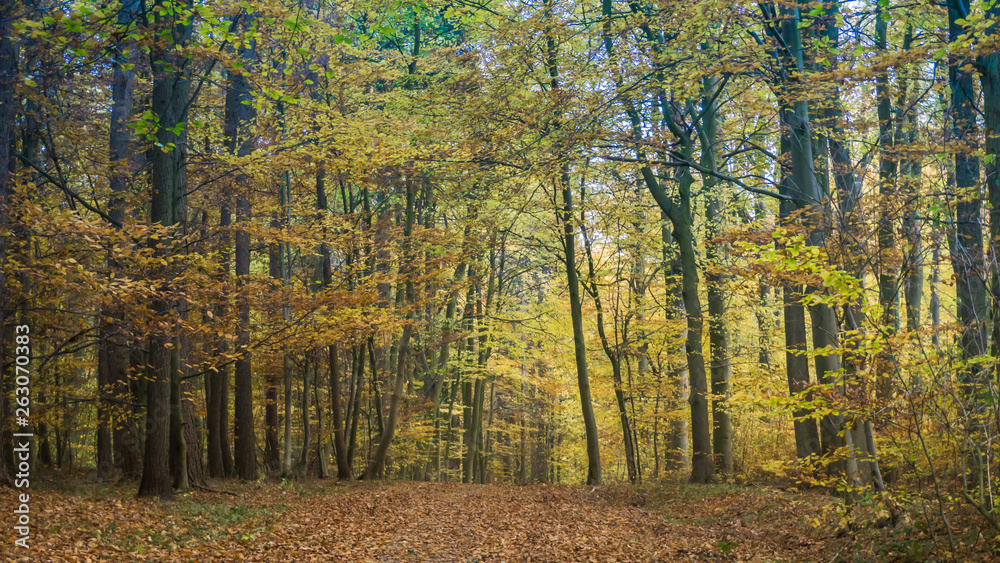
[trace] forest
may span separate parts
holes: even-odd
[[[990,560],[1000,555],[1000,9],[996,0],[0,0],[0,490],[5,560],[125,561],[339,560],[354,561]]]

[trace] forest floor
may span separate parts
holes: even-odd
[[[753,487],[649,485],[637,489],[629,486],[503,485],[336,483],[328,480],[304,483],[239,485],[231,482],[212,483],[213,491],[195,490],[168,502],[135,499],[133,486],[101,484],[48,485],[32,490],[30,549],[14,547],[12,524],[0,527],[0,561],[114,562],[119,561],[399,562],[688,561],[906,561],[944,560],[942,545],[933,542],[928,527],[856,525],[845,530],[842,502],[821,493]],[[985,549],[987,541],[978,531],[977,538],[965,538],[961,560],[991,560]],[[11,522],[15,496],[12,490],[0,490],[4,521]]]

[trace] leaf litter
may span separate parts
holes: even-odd
[[[70,490],[33,491],[31,549],[27,552],[13,545],[13,531],[8,525],[0,531],[0,561],[102,562],[106,561],[393,562],[459,562],[770,561],[852,560],[849,544],[829,527],[809,525],[821,508],[837,501],[819,493],[791,494],[771,489],[650,485],[638,489],[626,486],[514,485],[472,485],[429,483],[337,483],[317,481],[299,485],[215,483],[214,487],[229,487],[225,493],[197,490],[181,494],[172,502],[135,499],[130,486],[87,485]],[[13,506],[13,491],[0,491],[3,506]]]

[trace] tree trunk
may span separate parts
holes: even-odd
[[[229,362],[223,358],[229,350],[229,342],[227,337],[219,336],[215,343],[215,355],[220,365],[207,374],[209,394],[206,412],[208,472],[209,476],[215,478],[227,477],[233,475],[233,462],[229,440],[228,390],[229,384]],[[224,280],[228,283],[230,270],[230,241],[231,210],[227,202],[222,204],[220,211],[220,229],[222,233],[219,251]],[[219,301],[215,308],[215,319],[224,319],[228,314],[228,306],[225,295],[220,292]]]
[[[708,198],[705,209],[707,229],[706,242],[710,270],[705,273],[707,289],[709,317],[709,337],[711,349],[711,387],[712,391],[713,449],[716,471],[724,478],[733,475],[732,439],[733,435],[731,416],[727,407],[732,370],[730,355],[730,337],[725,318],[726,312],[727,278],[720,270],[725,248],[715,239],[723,235],[720,198],[716,187],[718,180],[711,174],[702,174],[702,184]],[[718,116],[717,93],[718,86],[713,79],[705,78],[704,85],[701,125],[698,129],[701,145],[701,165],[712,172],[718,172],[716,152]]]
[[[690,395],[689,375],[687,370],[688,362],[686,352],[687,331],[686,316],[683,300],[678,290],[683,274],[679,257],[676,253],[668,259],[669,247],[673,245],[671,231],[667,226],[669,220],[665,212],[661,211],[661,239],[663,251],[664,274],[668,300],[665,316],[669,319],[684,319],[678,339],[681,343],[677,352],[685,359],[681,362],[676,364],[670,359],[667,364],[668,384],[670,388],[670,399],[665,410],[672,413],[667,439],[669,447],[665,457],[668,470],[678,470],[684,473],[691,473],[691,463],[689,436],[689,415],[676,416],[676,412],[685,404],[682,398]],[[658,386],[658,398],[660,393]]]
[[[879,299],[882,309],[880,324],[886,339],[891,338],[900,328],[899,306],[899,273],[896,263],[895,217],[898,212],[896,192],[898,161],[894,148],[899,138],[895,133],[891,95],[889,89],[889,74],[887,70],[877,75],[876,80],[880,154],[879,175],[879,191],[880,201],[877,234]],[[876,362],[877,379],[876,394],[881,401],[891,400],[893,371],[896,361],[891,344],[887,343],[882,346]],[[879,7],[876,14],[876,50],[886,53],[887,22],[884,8]]]
[[[673,227],[672,238],[678,242],[681,268],[681,293],[687,320],[687,336],[685,344],[690,390],[688,401],[691,407],[691,430],[692,436],[691,483],[713,483],[715,479],[712,457],[711,428],[708,412],[708,387],[703,352],[702,338],[703,320],[698,288],[697,262],[691,218],[691,188],[693,178],[687,169],[679,171],[679,201],[674,202],[660,185],[651,169],[643,167],[641,172],[647,186],[659,206],[669,219]],[[681,150],[686,150],[685,156],[690,158],[690,142]]]
[[[412,179],[407,179],[405,183],[406,199],[403,239],[403,254],[400,265],[400,275],[403,279],[401,286],[405,292],[404,297],[411,307],[406,316],[407,321],[397,347],[396,362],[396,379],[390,399],[389,414],[380,432],[379,443],[365,471],[365,479],[369,480],[383,473],[387,453],[392,440],[397,422],[403,390],[409,372],[407,367],[409,350],[409,343],[412,329],[414,293],[413,277],[414,273],[412,232],[415,219],[415,192]],[[380,425],[381,427],[381,409],[379,409]],[[373,382],[375,369],[373,364]],[[370,351],[374,356],[374,349]]]
[[[96,466],[98,479],[107,479],[113,474],[112,421],[112,377],[109,372],[109,363],[110,333],[112,329],[105,320],[107,312],[103,307],[100,316],[100,342],[98,350],[97,380],[98,390],[97,415],[96,450]]]
[[[341,376],[339,366],[337,345],[333,344],[328,347],[329,363],[330,390],[332,409],[334,446],[339,480],[343,481],[352,479],[352,472],[347,456],[347,446],[345,434],[344,417],[341,402]]]
[[[411,330],[410,325],[405,325],[401,339],[400,337],[396,369],[396,378],[390,400],[389,413],[384,430],[381,436],[376,450],[365,471],[364,478],[370,480],[381,474],[384,470],[385,461],[394,433],[397,422],[399,409],[407,372],[406,366],[408,357],[410,336]]]
[[[1000,252],[997,247],[1000,243],[1000,160],[1000,92],[1000,54],[994,51],[979,57],[977,62],[983,95],[984,137],[985,161],[985,179],[987,187],[990,228],[989,233],[989,242],[990,285],[992,304],[992,356],[1000,356]],[[994,3],[987,11],[987,16],[991,24],[985,33],[994,38],[1000,29],[997,22],[1000,17],[1000,5]]]
[[[159,30],[175,28],[171,35],[173,43],[154,49],[151,54],[153,74],[152,111],[158,122],[156,136],[161,149],[152,151],[152,179],[151,223],[171,228],[180,225],[181,229],[167,233],[167,241],[150,241],[157,255],[164,257],[175,251],[174,237],[183,232],[183,224],[186,220],[186,179],[183,149],[186,144],[186,128],[177,126],[185,123],[185,112],[189,102],[190,70],[181,51],[173,47],[184,45],[189,40],[192,29],[190,24],[176,28],[176,22],[163,11],[155,10],[154,27]],[[174,352],[179,353],[175,342],[172,350],[166,346],[174,339],[168,332],[150,336],[150,352],[145,451],[138,496],[172,497],[170,461],[171,451],[171,386],[175,378]],[[174,320],[176,300],[171,295],[160,295],[154,301],[153,308],[156,315],[172,325],[171,330],[177,327]],[[162,268],[160,274],[164,287],[169,288],[173,275],[170,265]]]
[[[277,373],[271,371],[268,375],[265,396],[265,415],[264,420],[265,432],[264,465],[266,471],[273,474],[281,470],[281,451],[278,439],[278,389],[279,381]],[[284,271],[282,243],[275,241],[269,244],[269,274],[275,285],[282,284],[284,279]],[[280,211],[272,219],[270,225],[273,237],[282,226],[281,216],[284,210],[284,186],[279,186]],[[286,429],[288,419],[286,411]]]
[[[960,345],[965,361],[989,353],[989,312],[986,285],[987,273],[985,262],[981,216],[982,200],[976,189],[980,177],[975,100],[972,74],[964,67],[969,63],[959,53],[953,52],[949,55],[949,83],[951,87],[952,141],[962,146],[955,154],[956,228],[951,237],[950,252],[956,280],[957,316],[962,329]],[[967,364],[959,369],[958,377],[964,387],[967,410],[970,414],[965,424],[971,449],[965,452],[971,459],[968,487],[982,491],[985,471],[984,450],[987,446],[982,419],[987,405],[984,399],[984,391],[988,382],[986,371],[980,366]],[[968,16],[960,11],[965,3],[958,0],[953,0],[949,6],[949,39],[956,42],[967,30],[957,21]]]
[[[114,440],[114,465],[121,467],[124,478],[131,479],[139,476],[141,459],[134,434],[137,430],[135,420],[124,406],[129,400],[126,366],[127,344],[124,337],[125,321],[121,307],[102,307],[101,317],[102,323],[98,363],[99,383],[103,390],[109,411],[103,416],[99,413],[98,418],[109,422]],[[108,203],[108,216],[120,225],[125,222],[124,195],[128,188],[128,180],[133,170],[132,161],[131,130],[127,125],[131,116],[135,73],[120,61],[124,60],[130,63],[136,60],[133,45],[116,42],[113,47],[115,55],[112,64],[112,102],[109,132],[109,186],[113,194]],[[131,1],[122,5],[117,16],[117,25],[123,28],[131,24],[138,9],[137,2]],[[113,255],[108,257],[108,269],[115,273],[116,278],[121,278],[123,273]],[[102,448],[99,434],[98,445],[98,473],[102,474]]]
[[[568,162],[564,160],[556,177],[557,190],[562,194],[563,207],[556,215],[563,227],[563,244],[574,339],[574,347],[578,384],[583,418],[585,427],[588,461],[587,485],[597,485],[601,483],[601,467],[598,432],[591,396],[586,354],[579,281],[576,267],[574,217],[572,192]],[[547,59],[551,90],[555,92],[559,91],[556,42],[550,26],[546,29]],[[545,0],[546,18],[552,19],[552,0]],[[557,121],[555,128],[561,128],[561,124]],[[559,154],[561,158],[565,159],[566,155]]]
[[[235,189],[237,228],[235,236],[235,272],[237,279],[237,306],[238,320],[235,369],[234,436],[235,448],[234,473],[243,480],[256,480],[258,476],[256,460],[256,442],[253,417],[251,353],[250,348],[250,307],[248,281],[250,270],[250,240],[246,226],[251,219],[249,192],[249,178],[241,173],[237,178]],[[226,95],[224,132],[226,136],[226,146],[230,153],[242,157],[250,154],[256,144],[250,128],[254,115],[248,79],[238,71],[229,71],[229,87]],[[255,48],[253,42],[240,48],[238,55],[246,61],[252,61]]]
[[[822,247],[825,242],[825,225],[828,213],[824,194],[819,184],[814,164],[812,128],[810,124],[808,102],[799,90],[802,86],[801,77],[804,70],[802,37],[800,27],[801,17],[798,6],[781,6],[780,22],[770,20],[767,25],[779,27],[772,33],[780,37],[777,48],[783,69],[779,86],[784,92],[779,113],[783,127],[788,129],[790,173],[786,194],[791,197],[796,209],[807,214],[802,218],[810,229],[807,241],[810,246]],[[839,328],[836,316],[829,304],[814,302],[809,307],[814,350],[839,349]],[[838,353],[818,354],[814,358],[817,379],[820,383],[831,386],[834,396],[841,395],[840,358]],[[843,415],[836,410],[820,420],[820,446],[824,454],[830,454],[844,444],[841,434]],[[842,470],[842,461],[835,460],[829,465],[835,470]],[[820,293],[823,288],[807,287],[807,293]]]
[[[301,412],[303,428],[303,441],[299,455],[299,460],[297,466],[297,473],[300,478],[307,476],[309,465],[308,455],[311,448],[311,444],[310,403],[310,386],[313,382],[315,378],[311,377],[314,363],[307,355],[303,372],[303,380],[301,400]]]
[[[612,367],[612,376],[617,407],[623,435],[623,443],[626,461],[626,465],[629,481],[635,484],[638,480],[638,471],[636,461],[635,445],[628,416],[621,373],[621,362],[622,358],[620,350],[612,346],[606,334],[603,308],[595,271],[590,238],[581,211],[581,224],[580,229],[584,241],[585,255],[588,267],[588,283],[583,284],[594,301],[597,317],[598,332],[603,349]],[[581,205],[583,200],[583,190],[581,186]]]
[[[186,466],[189,486],[205,486],[205,475],[200,436],[201,435],[199,421],[195,414],[195,399],[190,380],[186,380],[181,383],[180,389],[181,393],[184,441],[186,448]],[[190,369],[186,367],[184,373],[186,377]]]
[[[182,358],[184,348],[181,336],[175,336],[171,342],[170,357],[170,453],[171,473],[173,480],[173,488],[179,491],[187,491],[190,487],[190,483],[187,468],[188,459],[187,444],[185,440],[182,407],[181,379],[183,375],[182,363],[187,358]]]
[[[347,455],[348,451],[345,430],[344,412],[342,402],[342,389],[341,376],[337,345],[334,343],[327,346],[329,378],[329,388],[333,429],[333,446],[337,464],[338,480],[344,481],[352,479],[352,472]],[[324,241],[320,246],[320,252],[322,263],[322,288],[327,289],[332,285],[332,268],[330,251],[326,244],[326,215],[328,211],[328,200],[326,190],[326,170],[321,167],[316,176],[317,219],[323,224]]]

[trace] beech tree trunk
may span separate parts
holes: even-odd
[[[894,148],[900,138],[895,133],[892,102],[889,83],[889,74],[887,70],[876,76],[877,112],[879,123],[879,145],[881,149],[879,167],[879,189],[880,201],[877,233],[879,301],[882,308],[880,323],[886,337],[890,338],[900,329],[899,302],[899,271],[896,265],[896,216],[898,212],[897,184],[899,163]],[[880,400],[887,401],[892,397],[894,370],[896,359],[891,346],[886,343],[876,360],[877,381],[876,392]],[[885,54],[887,42],[887,24],[884,8],[879,7],[876,14],[876,48]]]
[[[264,422],[265,430],[264,465],[266,471],[273,474],[281,470],[282,453],[278,438],[278,392],[279,378],[277,372],[269,372],[265,394],[265,413]],[[269,244],[269,274],[276,286],[283,284],[284,276],[283,252],[282,243],[275,241]],[[271,219],[270,226],[273,231],[279,231],[282,226],[281,216],[284,210],[284,185],[279,187],[280,211]],[[286,411],[286,429],[288,419]]]
[[[395,381],[390,399],[388,418],[382,424],[380,408],[379,413],[381,429],[378,445],[364,473],[366,480],[382,475],[388,450],[395,432],[404,386],[409,374],[408,366],[410,342],[414,314],[412,306],[406,316],[407,322],[404,328],[397,347],[395,367]],[[411,306],[414,301],[414,287],[412,277],[414,272],[412,232],[415,220],[415,193],[412,178],[407,178],[405,182],[406,204],[404,219],[403,246],[403,254],[400,266],[400,274],[404,281],[400,286],[404,291],[404,298]],[[375,381],[375,369],[373,361],[373,381]],[[374,358],[374,348],[369,351]]]
[[[183,45],[191,38],[191,24],[177,28],[175,21],[163,11],[155,9],[154,28],[158,30],[172,29],[171,37],[174,44],[161,45],[151,51],[153,78],[152,111],[157,118],[156,138],[161,150],[151,150],[152,167],[151,178],[152,183],[151,222],[174,230],[168,232],[168,240],[150,241],[157,255],[166,256],[175,250],[173,238],[182,231],[186,217],[186,184],[184,148],[186,144],[186,128],[177,126],[185,122],[185,112],[189,102],[190,84],[190,66],[185,64],[182,52],[174,47]],[[179,383],[175,353],[179,353],[174,335],[166,332],[150,335],[145,451],[138,495],[172,498],[171,463],[171,387]],[[154,300],[153,310],[166,324],[174,325],[176,298],[162,294]],[[168,264],[158,273],[168,291],[173,274]]]
[[[779,112],[783,130],[787,130],[787,144],[781,149],[789,158],[789,174],[783,178],[784,187],[796,210],[806,214],[802,217],[809,228],[808,245],[822,247],[825,242],[825,227],[828,217],[827,201],[819,183],[814,165],[813,140],[808,101],[800,90],[804,86],[800,79],[805,69],[800,25],[801,15],[798,5],[781,5],[779,18],[772,3],[763,8],[769,17],[765,24],[774,41],[775,54],[782,68],[777,86],[782,90]],[[810,317],[814,349],[836,350],[839,346],[839,330],[838,321],[832,308],[825,303],[815,302],[808,307]],[[831,386],[834,397],[842,393],[839,353],[815,354],[815,367],[819,383]],[[820,448],[824,454],[830,454],[845,443],[840,433],[844,417],[836,411],[820,420]],[[809,378],[798,365],[796,370],[789,369],[790,390]],[[797,431],[797,449],[800,455],[811,450],[810,437],[806,431],[800,438]],[[786,318],[786,340],[789,333],[788,320],[794,320],[794,340],[803,333],[798,326],[797,309],[793,302],[791,311],[793,319]],[[836,472],[842,469],[842,460],[833,460],[830,465]],[[822,288],[806,287],[806,293],[821,293]],[[799,342],[788,342],[793,346]]]
[[[233,462],[229,439],[229,427],[228,394],[230,369],[228,360],[222,359],[218,367],[207,374],[208,402],[206,409],[208,475],[215,478],[226,477],[233,475]],[[232,238],[230,234],[231,218],[231,211],[228,204],[224,202],[220,209],[220,229],[223,235],[218,246],[224,281],[229,282],[231,254],[229,250]],[[227,296],[220,294],[218,303],[215,307],[215,319],[224,319],[228,313]],[[218,359],[222,357],[229,351],[229,341],[224,335],[215,340],[215,354]]]
[[[992,353],[994,357],[1000,355],[1000,261],[1000,200],[1000,132],[1000,54],[994,50],[978,58],[977,65],[979,71],[983,97],[984,136],[985,162],[985,176],[989,205],[989,248],[988,259],[991,266],[989,275],[992,304]],[[1000,18],[1000,4],[994,3],[987,11],[987,16],[992,23],[986,32],[994,38],[1000,29],[997,22]]]
[[[989,353],[989,313],[985,280],[988,275],[985,265],[981,212],[982,199],[976,189],[980,177],[975,100],[972,74],[965,68],[968,63],[958,52],[949,54],[949,84],[951,88],[952,141],[964,146],[955,155],[955,172],[956,212],[954,233],[950,233],[950,253],[955,274],[955,289],[957,300],[957,316],[962,329],[960,345],[965,361]],[[964,386],[968,415],[965,425],[970,448],[964,453],[970,457],[968,487],[982,491],[986,465],[983,417],[987,405],[984,394],[987,382],[987,371],[978,365],[962,365],[957,376]],[[966,30],[958,21],[967,17],[968,4],[962,0],[953,0],[949,6],[949,39],[956,42]]]
[[[680,284],[683,275],[678,253],[674,252],[672,257],[669,248],[675,244],[672,240],[671,230],[668,228],[669,220],[665,212],[661,211],[661,236],[665,283],[668,290],[668,300],[665,315],[668,319],[684,319],[681,329],[679,354],[686,359],[680,363],[668,362],[667,367],[667,382],[670,390],[665,410],[673,412],[681,409],[690,393],[689,375],[687,369],[686,345],[687,337],[686,313],[680,292],[676,290]],[[684,473],[690,473],[691,467],[689,432],[689,414],[679,416],[672,416],[667,431],[668,450],[665,455],[666,466],[668,470],[678,470]]]
[[[141,457],[136,438],[139,429],[128,405],[132,402],[128,386],[126,324],[121,308],[113,306],[101,308],[101,336],[98,354],[98,367],[99,381],[108,412],[98,415],[99,420],[107,420],[114,445],[113,460],[102,458],[100,432],[98,443],[98,473],[106,476],[109,462],[121,469],[124,478],[131,479],[138,477],[141,471]],[[123,60],[130,64],[135,61],[134,46],[129,43],[116,42],[113,47],[115,55],[112,65],[112,102],[109,132],[109,186],[112,192],[107,209],[108,216],[120,225],[125,223],[124,197],[133,168],[132,164],[131,129],[127,127],[132,111],[132,99],[134,87],[134,72],[124,64]],[[124,3],[119,11],[116,24],[122,28],[131,25],[138,10],[138,3],[133,0]],[[113,256],[108,256],[108,268],[120,280],[124,274]]]
[[[587,485],[597,485],[601,483],[601,466],[599,444],[596,421],[591,396],[586,354],[586,346],[583,328],[582,307],[580,296],[580,285],[576,265],[574,215],[572,191],[568,163],[564,160],[556,180],[556,190],[562,194],[562,209],[556,214],[563,227],[563,244],[574,339],[574,350],[581,405],[585,429],[588,459]],[[550,26],[546,31],[547,53],[547,61],[551,90],[556,93],[560,88],[557,61],[557,49],[553,31]],[[545,0],[546,18],[552,19],[552,0]],[[557,119],[555,129],[562,128]]]
[[[622,354],[619,348],[613,346],[609,340],[606,333],[603,308],[596,276],[590,238],[581,211],[581,232],[584,241],[585,255],[588,267],[588,283],[584,285],[593,299],[596,311],[598,332],[603,349],[612,367],[612,377],[618,413],[623,435],[623,444],[629,481],[635,484],[638,480],[638,471],[636,459],[636,447],[627,410],[621,373]],[[581,201],[584,199],[581,186]]]
[[[234,473],[243,480],[256,480],[258,476],[256,461],[256,441],[253,420],[251,352],[249,348],[250,340],[250,306],[247,283],[250,269],[250,240],[245,227],[250,218],[249,184],[246,175],[240,174],[237,179],[235,193],[237,220],[237,228],[235,236],[235,272],[237,279],[237,302],[238,324],[236,346],[237,359],[235,363],[235,398],[234,409],[235,419],[234,434],[235,448]],[[227,149],[238,156],[247,156],[256,144],[249,126],[254,116],[249,83],[245,75],[230,70],[226,100],[224,129]],[[253,43],[240,49],[239,55],[245,60],[252,61],[254,48]]]
[[[707,289],[709,317],[709,337],[711,349],[711,388],[714,399],[712,403],[713,435],[713,451],[717,473],[727,478],[733,474],[733,457],[732,446],[733,432],[731,416],[727,405],[732,372],[730,353],[730,337],[726,322],[727,277],[719,271],[725,250],[722,244],[715,239],[723,235],[720,199],[717,191],[718,179],[711,174],[702,174],[702,183],[707,196],[705,211],[707,228],[706,243],[710,270],[705,274]],[[704,79],[701,125],[698,129],[701,145],[701,165],[712,172],[718,172],[716,152],[718,117],[716,89],[720,87],[711,79]]]

